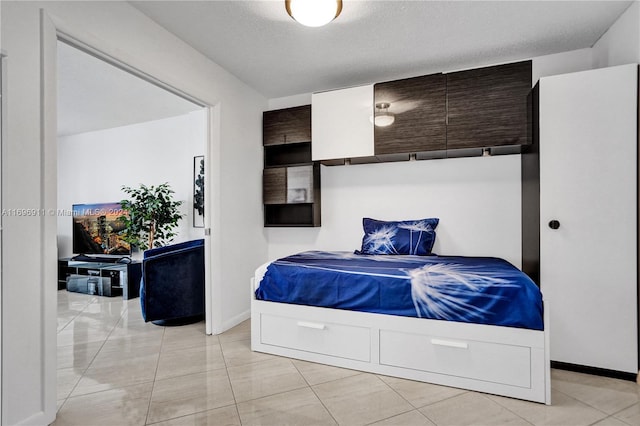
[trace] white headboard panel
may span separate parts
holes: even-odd
[[[362,217],[371,217],[383,220],[401,220],[434,217],[440,218],[434,252],[440,254],[502,257],[519,267],[521,266],[521,208],[520,155],[463,158],[360,165],[322,167],[322,226],[318,228],[265,228],[270,260],[300,251],[315,249],[326,250],[353,250],[360,247],[362,235]]]

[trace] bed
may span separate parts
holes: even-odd
[[[540,290],[528,277],[508,262],[495,258],[402,254],[386,250],[382,253],[308,251],[260,265],[251,281],[252,300],[251,304],[252,350],[336,366],[550,404],[550,376],[547,317],[548,305],[543,309]]]

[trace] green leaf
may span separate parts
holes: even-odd
[[[172,231],[178,224],[179,220],[183,218],[178,209],[183,201],[172,201],[174,192],[166,182],[156,186],[140,184],[139,188],[122,187],[122,191],[130,196],[131,200],[121,200],[121,206],[129,212],[129,217],[123,219],[125,226],[123,237],[127,242],[144,250],[149,248],[149,235],[155,223],[155,231],[152,246],[158,247],[169,243],[175,235]]]

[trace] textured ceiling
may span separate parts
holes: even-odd
[[[283,1],[132,1],[132,5],[177,36],[269,98],[279,97],[463,68],[478,64],[492,64],[582,48],[591,47],[632,2],[610,1],[356,1],[344,0],[343,14],[325,27],[309,28],[296,23],[286,13]]]

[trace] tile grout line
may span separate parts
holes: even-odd
[[[639,400],[620,410],[619,410],[612,414],[606,412],[575,396],[571,395],[566,392],[559,390],[552,385],[552,391],[559,393],[583,404],[586,406],[591,408],[601,413],[605,414],[605,418],[598,420],[600,421],[613,416],[617,420],[619,420],[626,424],[627,423],[615,417],[615,415],[637,404],[640,404],[640,397]],[[620,380],[618,379],[610,379],[613,380]],[[583,374],[582,372],[577,374]],[[640,384],[638,387],[640,388]]]
[[[605,416],[597,420],[591,424],[595,424],[611,416],[607,413],[583,401],[564,392],[554,389],[554,392],[561,394],[570,399],[586,406],[587,407],[591,408],[604,415]],[[513,413],[527,422],[527,423],[532,424],[532,423],[522,417],[502,404],[498,401],[488,398],[489,399],[499,405],[503,408]],[[499,394],[495,396],[500,396]],[[538,404],[545,405],[540,403]],[[518,398],[513,398],[516,399]]]
[[[614,413],[609,415],[609,417],[612,417],[623,422],[623,423],[627,424],[628,423],[624,421],[615,416],[623,411],[627,410],[635,405],[639,404],[640,406],[640,400],[622,409],[617,411]]]
[[[300,390],[305,388],[305,386],[301,386],[291,389],[285,390],[262,396],[257,397],[242,401],[236,403],[236,405],[247,403],[260,400],[263,399],[285,394],[291,392]]]
[[[209,371],[220,370],[224,369],[226,373],[227,378],[232,395],[234,399],[233,403],[214,408],[204,410],[171,418],[158,421],[159,422],[149,423],[145,422],[145,425],[151,425],[163,422],[196,415],[223,408],[234,406],[239,421],[242,425],[242,421],[239,413],[237,400],[230,379],[228,369],[229,367],[222,347],[222,343],[218,336],[207,336],[207,338],[216,338],[221,352],[224,367],[208,370],[200,372],[190,373],[183,375],[166,378],[168,379],[206,373]],[[146,422],[148,421],[148,410]],[[163,343],[164,341],[164,331],[163,333]],[[163,352],[161,348],[159,352]],[[155,385],[155,378],[154,380],[154,387]],[[174,352],[175,350],[168,352]],[[157,369],[156,371],[156,377],[157,375]],[[166,330],[165,326],[164,330]]]
[[[561,391],[555,389],[555,392],[563,395],[588,407],[591,408],[604,415],[605,416],[597,421],[601,421],[606,418],[610,416],[611,415],[578,398]]]
[[[494,403],[496,404],[503,409],[519,418],[525,422],[530,425],[535,426],[534,423],[531,422],[526,419],[517,413],[500,403],[500,402],[490,398],[488,396],[481,394],[483,393],[477,393],[482,396],[489,401]],[[501,396],[499,395],[494,395],[497,396]],[[494,394],[489,394],[492,395]]]
[[[157,379],[157,372],[159,368],[159,358],[162,353],[162,349],[167,328],[165,325],[163,328],[163,336],[160,349],[158,361],[152,387],[152,395],[156,381],[169,380],[181,377],[204,374],[211,371],[226,369],[226,362],[223,354],[223,362],[225,362],[225,367],[216,368],[197,372],[193,372],[176,376],[166,377],[167,378]],[[147,412],[147,416],[145,420],[145,426],[164,422],[196,415],[223,408],[232,406],[236,406],[236,413],[237,411],[237,407],[235,401],[235,394],[234,396],[234,403],[229,404],[214,408],[206,409],[166,419],[159,420],[156,422],[148,423],[148,416],[150,412],[151,399],[150,397],[149,406]],[[183,349],[175,349],[164,353],[172,353]],[[184,350],[195,349],[199,349],[199,347],[193,347],[189,348],[185,348]],[[233,394],[233,390],[229,381],[229,384]],[[213,336],[205,336],[208,338]],[[227,379],[228,377],[228,371],[227,373]]]
[[[318,400],[337,425],[339,425],[340,424],[334,416],[333,414],[325,404],[324,402],[319,396],[313,387],[308,381],[304,375],[292,360],[292,364],[306,383],[308,387],[313,393]]]
[[[383,419],[379,419],[373,422],[369,423],[369,425],[385,420],[391,419],[391,418],[408,413],[412,411],[417,411],[426,418],[430,421],[435,424],[430,418],[423,413],[418,410],[418,408],[402,395],[395,389],[385,381],[377,374],[373,374],[374,378],[375,377],[386,386],[403,400],[409,404],[413,408],[405,412],[399,413],[389,417]]]
[[[76,320],[81,313],[85,311],[90,304],[94,302],[90,301],[85,303],[81,310],[77,311],[77,315],[76,313],[73,318],[68,321],[57,333],[58,334],[67,328],[72,322]],[[57,294],[56,297],[58,297]],[[63,290],[58,290],[61,291]]]
[[[87,307],[91,303],[85,303],[83,308],[59,330],[57,331],[56,336],[56,350],[60,347],[57,345],[58,341],[58,337],[59,333],[66,329],[69,325],[71,323],[76,320],[76,319]],[[86,367],[78,380],[74,386],[64,399],[61,405],[57,407],[56,414],[64,407],[68,400],[71,394],[79,382],[86,371]],[[69,346],[72,346],[72,352],[75,348],[75,344]],[[58,392],[56,389],[56,399],[58,396]],[[56,365],[56,370],[59,370],[58,365]],[[58,299],[58,294],[56,294],[56,298]],[[87,365],[90,365],[93,360],[92,361]],[[57,384],[57,378],[56,381]]]
[[[229,370],[229,366],[228,366],[222,343],[220,340],[219,335],[217,335],[218,343],[221,352],[225,370],[230,389],[234,400],[234,405],[237,417],[241,426],[242,424],[242,419],[239,412],[238,404],[234,389],[230,379]]]
[[[603,418],[589,424],[588,426],[593,426],[597,425],[603,421],[608,419],[612,419],[622,423],[622,424],[626,425],[633,426],[625,421],[618,418],[613,415],[607,415],[607,416]]]
[[[147,425],[148,423],[152,400],[153,394],[155,387],[158,369],[159,369],[159,365],[162,352],[162,349],[166,332],[166,326],[163,327],[160,346],[158,350],[158,357],[156,362],[156,366],[152,383],[151,390],[149,394],[149,400],[147,408],[147,412],[145,416],[144,425]]]
[[[156,425],[160,423],[164,423],[170,421],[174,421],[180,419],[184,419],[193,416],[197,415],[224,408],[228,408],[229,407],[237,405],[233,403],[229,404],[218,407],[201,411],[198,411],[193,413],[185,414],[175,417],[168,419],[160,420],[156,422],[152,423],[145,423],[145,425],[143,426],[151,426]]]
[[[418,410],[420,410],[424,408],[429,407],[436,404],[453,399],[460,396],[470,393],[475,393],[475,391],[470,391],[464,390],[460,388],[454,388],[452,389],[462,390],[463,392],[443,398],[443,399],[426,404],[416,408]],[[448,386],[441,385],[437,385],[437,386],[441,386],[448,387]]]
[[[115,328],[120,322],[124,314],[128,311],[128,306],[127,309],[123,311],[119,319],[105,338],[97,351],[85,368],[83,369],[79,379],[75,384],[70,391],[62,404],[57,411],[58,412],[62,409],[72,395],[75,390],[80,382],[82,380],[104,346],[109,337],[113,332]],[[73,321],[75,321],[90,305],[94,304],[99,301],[95,297],[89,302],[88,302],[82,310],[76,316]],[[75,344],[71,345],[75,350]],[[86,395],[93,393],[97,392],[91,392]]]

